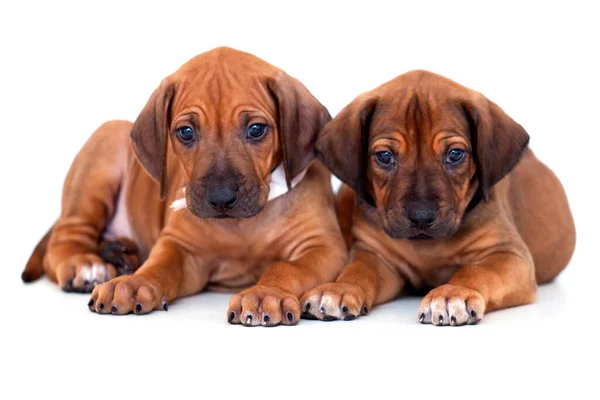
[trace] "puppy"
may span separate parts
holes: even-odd
[[[346,263],[347,253],[336,218],[329,171],[315,159],[314,144],[320,130],[330,119],[328,112],[300,82],[255,56],[228,48],[218,48],[197,56],[161,82],[134,123],[115,121],[104,124],[90,138],[75,159],[64,184],[61,217],[35,251],[23,275],[23,280],[32,281],[44,272],[65,291],[93,291],[88,306],[91,311],[103,314],[144,314],[157,309],[167,310],[169,303],[177,298],[194,294],[204,289],[237,290],[248,288],[232,298],[227,314],[228,322],[256,325],[296,324],[300,317],[299,295],[321,283],[333,280]],[[128,238],[137,248],[142,265],[134,274],[116,277],[116,267],[105,260],[115,258],[111,248],[99,247],[99,241],[117,238]]]
[[[569,262],[575,246],[575,228],[565,193],[557,178],[528,148],[529,137],[524,129],[484,96],[445,78],[426,71],[413,71],[400,76],[357,98],[340,112],[325,128],[316,144],[321,160],[345,183],[338,195],[338,211],[341,225],[351,246],[349,263],[335,282],[322,285],[305,294],[302,299],[304,315],[309,318],[349,320],[366,313],[373,305],[388,302],[404,292],[429,292],[421,302],[418,318],[420,322],[438,325],[460,325],[478,323],[486,312],[534,302],[538,283],[550,282]]]

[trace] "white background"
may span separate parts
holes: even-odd
[[[599,73],[599,13],[583,2],[525,4],[502,2],[382,3],[373,0],[357,2],[215,2],[146,2],[2,2],[0,9],[0,247],[1,251],[0,398],[219,398],[240,397],[317,398],[508,397],[523,398],[527,394],[597,398],[598,346],[598,235]],[[173,303],[168,313],[158,311],[147,316],[100,316],[87,311],[87,295],[65,294],[45,278],[31,285],[21,284],[20,273],[35,243],[58,216],[62,183],[71,161],[90,133],[106,119],[134,119],[159,81],[197,53],[225,44],[256,54],[301,80],[334,114],[357,95],[411,69],[427,69],[447,76],[485,94],[528,130],[535,154],[554,170],[565,185],[579,232],[576,252],[571,264],[555,283],[541,287],[537,304],[488,314],[478,327],[442,328],[417,324],[418,299],[402,299],[374,309],[368,317],[351,322],[302,322],[295,327],[249,328],[228,325],[224,317],[230,295],[207,293]]]

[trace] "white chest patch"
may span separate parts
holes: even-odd
[[[119,237],[124,237],[133,239],[133,233],[128,218],[127,208],[125,202],[125,194],[122,189],[119,194],[115,213],[112,219],[108,225],[103,235],[106,240],[114,240]]]
[[[284,165],[280,164],[273,172],[271,175],[271,180],[269,184],[269,192],[268,201],[273,200],[289,192],[286,181]],[[170,204],[170,208],[177,211],[187,207],[185,192],[185,188],[183,188],[183,197],[174,201]],[[292,188],[302,181],[306,174],[308,168],[306,168],[292,180],[291,184]]]

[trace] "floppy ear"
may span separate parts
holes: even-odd
[[[287,185],[291,190],[291,182],[300,172],[304,170],[315,157],[314,147],[319,133],[326,123],[332,119],[329,112],[306,88],[302,83],[281,71],[275,78],[268,78],[267,86],[275,101],[278,112],[278,127],[279,137],[283,153],[283,159]]]
[[[376,107],[377,98],[360,96],[342,110],[325,128],[321,133],[316,145],[317,153],[319,157],[335,176],[355,190],[360,201],[364,200],[371,205],[375,204],[369,192],[366,174],[367,168],[370,123]]]
[[[529,136],[522,126],[517,123],[511,118],[496,104],[482,96],[475,101],[465,105],[471,129],[471,139],[480,187],[485,201],[489,200],[489,190],[515,167],[529,142]]]
[[[164,200],[166,196],[168,184],[167,179],[167,164],[166,164],[169,129],[171,116],[170,115],[171,104],[175,93],[174,86],[165,79],[161,84],[153,93],[145,106],[134,123],[130,135],[134,150],[139,161],[145,169],[154,179],[160,183],[160,199]]]

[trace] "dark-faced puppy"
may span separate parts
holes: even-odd
[[[314,144],[321,129],[330,119],[328,112],[300,82],[255,56],[228,48],[218,48],[195,57],[163,81],[153,94],[135,122],[115,121],[106,123],[95,132],[75,159],[65,183],[61,217],[35,251],[23,275],[25,280],[35,279],[44,271],[66,291],[93,291],[89,304],[90,311],[123,315],[130,312],[142,314],[158,309],[167,309],[167,304],[176,298],[193,294],[207,288],[235,290],[250,288],[233,297],[227,315],[229,322],[250,325],[296,324],[300,317],[299,296],[316,285],[333,279],[344,265],[347,254],[335,215],[329,172],[314,156]],[[114,278],[118,273],[111,261],[124,258],[112,246],[99,248],[99,241],[116,237],[129,239],[138,249],[143,265],[133,274]]]
[[[552,280],[567,264],[574,250],[575,228],[563,188],[552,172],[538,160],[528,148],[529,137],[524,129],[484,96],[445,78],[425,71],[412,71],[356,98],[326,126],[316,146],[322,160],[345,183],[338,196],[338,212],[341,226],[352,231],[346,233],[351,249],[350,261],[335,283],[319,286],[303,296],[303,308],[309,317],[353,319],[374,305],[391,300],[405,290],[434,288],[422,301],[419,316],[420,322],[441,325],[459,325],[478,322],[486,311],[529,303],[535,299],[537,284]]]

